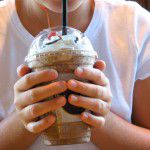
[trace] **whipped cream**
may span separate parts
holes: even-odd
[[[62,50],[74,51],[84,51],[90,53],[94,55],[96,55],[96,53],[94,50],[90,41],[83,33],[78,30],[71,28],[68,27],[67,30],[67,35],[62,35],[61,27],[58,28],[57,29],[56,27],[57,31],[55,31],[55,28],[52,30],[46,29],[41,32],[40,33],[35,39],[32,43],[29,50],[28,55],[28,56],[32,57],[31,56],[44,53],[51,52],[58,52]]]

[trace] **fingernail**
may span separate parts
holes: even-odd
[[[62,88],[67,87],[66,82],[64,81],[60,81],[59,84]]]
[[[62,97],[58,99],[57,102],[59,104],[63,104],[65,100],[64,101],[64,97]]]
[[[51,124],[51,122],[54,123],[55,121],[55,116],[51,115],[48,117],[48,120]]]
[[[72,87],[76,87],[77,85],[77,83],[73,80],[72,80],[69,82]]]
[[[56,70],[52,69],[50,71],[50,76],[54,77],[54,78],[58,77],[58,74]]]
[[[77,69],[77,73],[80,74],[84,73],[83,72],[83,68],[79,67]]]
[[[86,113],[83,114],[83,119],[87,119],[88,118],[88,114]]]
[[[17,67],[17,73],[19,74],[20,71],[23,66],[24,65],[21,65]]]
[[[29,123],[30,124],[26,124],[28,125],[26,126],[29,131],[33,132],[33,126],[34,128],[33,124]]]
[[[60,81],[60,83],[61,85],[65,85],[67,83],[64,81]]]
[[[72,95],[71,98],[71,102],[73,102],[73,103],[78,101],[78,98],[74,95]]]

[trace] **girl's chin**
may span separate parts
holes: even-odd
[[[34,0],[40,3],[46,7],[50,10],[57,13],[62,13],[62,0]],[[84,0],[68,0],[68,12],[72,12],[79,8],[81,4],[82,4]]]

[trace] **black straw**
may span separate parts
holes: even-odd
[[[67,31],[68,21],[68,0],[61,0],[63,1],[62,10],[62,27],[63,25],[62,31],[62,35],[67,35]]]

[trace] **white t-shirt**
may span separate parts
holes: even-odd
[[[133,98],[133,90],[134,84],[137,79],[144,79],[150,76],[150,16],[149,12],[145,10],[136,3],[135,2],[131,2],[112,0],[95,0],[95,9],[93,17],[90,24],[85,32],[86,35],[88,36],[92,43],[99,56],[99,59],[103,59],[107,63],[107,68],[105,72],[106,75],[110,80],[111,87],[113,95],[112,107],[112,111],[121,117],[130,122],[131,118]],[[5,7],[0,7],[0,119],[4,118],[14,110],[13,101],[13,86],[18,78],[16,73],[16,69],[18,65],[24,63],[24,59],[27,54],[29,45],[32,43],[33,37],[23,26],[20,21],[16,12],[14,0],[9,0]],[[31,146],[30,150],[75,150],[97,150],[96,146],[91,143],[87,144],[82,144],[67,146],[58,146],[50,147],[44,146],[40,138]]]

